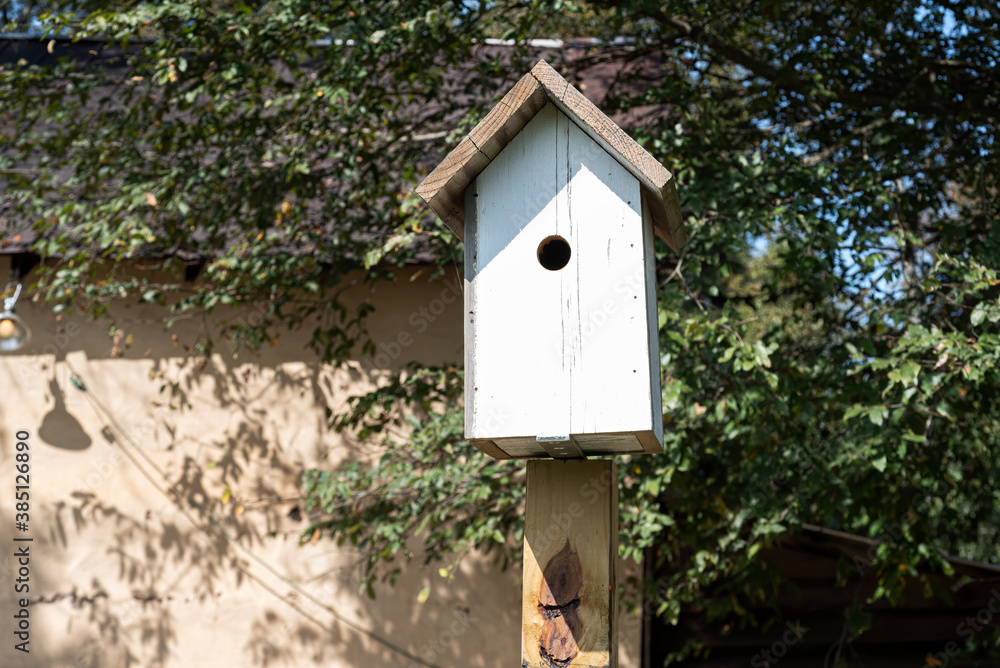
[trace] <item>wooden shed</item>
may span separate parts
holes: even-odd
[[[800,533],[785,535],[758,555],[766,572],[761,585],[767,593],[766,600],[745,607],[758,620],[756,625],[734,623],[730,618],[712,621],[704,612],[720,600],[728,601],[731,594],[707,590],[697,602],[685,606],[676,627],[651,614],[644,615],[642,668],[660,668],[667,656],[691,642],[699,649],[690,657],[674,665],[680,668],[880,668],[954,668],[998,665],[984,650],[974,656],[958,656],[972,637],[984,641],[1000,623],[1000,566],[945,555],[953,575],[930,572],[909,576],[903,602],[894,606],[884,599],[868,604],[879,583],[879,575],[872,563],[881,541],[806,523]],[[849,614],[866,618],[868,629],[857,638],[848,634]],[[667,574],[666,566],[650,574],[655,580]]]

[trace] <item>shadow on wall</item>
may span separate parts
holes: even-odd
[[[92,440],[75,417],[66,410],[65,397],[54,377],[49,384],[49,390],[54,401],[54,406],[44,417],[38,429],[38,434],[41,439],[51,446],[67,450],[83,450],[91,446]]]
[[[180,666],[233,664],[277,667],[328,666],[417,666],[415,662],[346,625],[311,600],[265,581],[237,547],[218,535],[193,529],[186,520],[138,520],[131,512],[100,502],[95,495],[74,492],[72,503],[61,504],[57,510],[58,526],[52,532],[77,536],[91,529],[107,534],[105,559],[110,558],[117,570],[113,583],[93,575],[84,591],[52,591],[64,586],[65,574],[41,562],[35,572],[44,594],[33,600],[32,619],[52,621],[46,628],[63,627],[74,639],[57,650],[56,638],[34,631],[32,660],[9,665],[54,668],[85,666]],[[359,582],[349,564],[299,583],[324,603],[335,607],[340,616],[360,618],[363,625],[426,661],[439,665],[498,666],[516,660],[520,610],[515,595],[501,607],[482,598],[481,583],[501,579],[486,562],[468,563],[457,582],[448,583],[429,568],[408,568],[398,584],[375,602],[356,597]],[[418,590],[431,583],[441,604],[416,604]],[[313,559],[321,546],[298,548],[300,559]],[[195,576],[194,586],[177,586],[178,572]],[[117,583],[128,582],[129,595],[115,594]],[[193,641],[192,626],[212,635]],[[509,656],[497,656],[496,646],[510,645]]]
[[[373,456],[372,445],[333,436],[327,431],[325,410],[370,387],[382,373],[370,365],[333,371],[311,361],[304,332],[285,333],[279,344],[234,360],[225,348],[207,362],[183,349],[200,335],[200,321],[186,320],[164,333],[162,308],[132,306],[112,313],[134,342],[114,358],[106,323],[68,316],[61,321],[26,304],[20,312],[35,333],[24,354],[0,358],[21,404],[3,406],[4,418],[36,426],[32,465],[51,472],[31,490],[39,543],[47,557],[32,564],[32,615],[39,620],[32,655],[12,666],[187,666],[227,660],[238,665],[285,666],[320,665],[409,666],[411,661],[364,636],[256,565],[241,548],[207,526],[209,516],[231,537],[341,613],[434,663],[497,666],[496,624],[516,629],[520,609],[495,610],[497,596],[483,596],[475,588],[490,580],[500,593],[513,582],[486,565],[470,563],[465,576],[443,586],[435,568],[408,568],[398,584],[373,603],[358,595],[358,554],[327,541],[299,548],[298,537],[307,520],[295,511],[303,469]],[[405,352],[412,356],[436,350],[438,364],[462,349],[461,299],[456,299],[432,330]],[[417,291],[415,282],[401,281],[410,294],[395,295],[374,341],[394,341],[407,322],[391,323],[441,293],[441,283]],[[117,425],[155,461],[171,482],[144,479],[123,453],[129,451]],[[417,593],[428,584],[447,587],[446,594],[417,605]],[[13,459],[11,448],[0,442],[0,464]],[[0,581],[11,576],[10,564],[0,557]],[[87,391],[73,385],[70,369],[80,372]],[[402,356],[391,361],[397,368],[410,360]],[[186,500],[205,510],[202,517]]]

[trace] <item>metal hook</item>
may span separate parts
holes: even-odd
[[[21,291],[22,286],[20,282],[16,282],[13,296],[4,296],[4,312],[12,312],[15,304]],[[11,285],[9,282],[4,291],[4,295],[10,292]]]

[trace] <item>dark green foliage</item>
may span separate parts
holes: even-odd
[[[259,301],[269,304],[264,324],[229,333],[254,346],[329,309],[330,319],[316,330],[317,351],[329,362],[364,344],[363,315],[339,305],[336,289],[359,264],[365,281],[387,276],[386,263],[405,259],[412,238],[456,258],[459,246],[413,202],[419,162],[434,162],[489,107],[488,97],[530,63],[467,65],[473,41],[486,37],[633,36],[632,48],[588,51],[575,67],[612,58],[625,66],[604,108],[658,110],[629,131],[676,175],[690,240],[678,257],[660,249],[660,318],[667,453],[622,461],[622,545],[625,556],[668,562],[676,575],[659,589],[661,614],[676,620],[684,604],[709,600],[700,613],[751,624],[745,605],[768,597],[758,550],[783,533],[810,522],[867,536],[899,535],[878,550],[876,597],[899,602],[906,587],[931,593],[925,574],[950,571],[940,552],[997,563],[1000,479],[1000,227],[996,124],[1000,102],[1000,12],[972,2],[750,3],[655,2],[315,3],[276,0],[268,3],[176,2],[97,12],[72,31],[119,41],[147,36],[128,72],[85,69],[70,61],[47,69],[22,65],[0,71],[0,159],[7,209],[38,220],[41,253],[63,258],[39,287],[56,306],[74,301],[98,314],[109,297],[166,299],[180,312]],[[493,549],[503,562],[518,558],[523,467],[491,461],[462,442],[461,373],[419,370],[352,404],[352,413],[331,418],[338,428],[359,430],[381,457],[305,476],[305,494],[325,514],[312,527],[365,548],[368,584],[396,573],[400,556],[455,561],[473,547]],[[201,250],[209,263],[195,291],[176,295],[181,281],[156,282],[113,271],[122,259],[137,255],[162,256],[177,246]],[[869,617],[855,609],[846,614],[851,638],[863,632]],[[632,76],[647,57],[663,64],[652,79]],[[406,438],[385,436],[393,423],[413,431]],[[353,41],[351,46],[315,46],[324,39]],[[455,96],[452,75],[471,96]],[[310,252],[281,253],[291,243]],[[996,635],[975,642],[996,648]]]
[[[513,559],[510,536],[523,536],[524,469],[518,462],[500,462],[486,457],[463,440],[464,424],[462,413],[452,408],[460,401],[463,389],[463,374],[454,370],[416,370],[405,379],[353,400],[351,412],[334,420],[337,428],[356,430],[359,437],[375,441],[392,427],[399,426],[394,414],[399,403],[409,407],[404,419],[413,434],[400,443],[387,438],[377,463],[353,462],[333,470],[312,470],[305,475],[304,486],[308,508],[319,507],[325,513],[308,527],[305,536],[327,529],[341,542],[349,540],[366,553],[366,586],[373,596],[374,575],[385,572],[393,582],[399,572],[398,555],[411,558],[419,538],[424,563],[445,558],[454,562],[440,571],[447,578],[458,561],[473,548],[497,553],[499,561],[505,568]]]

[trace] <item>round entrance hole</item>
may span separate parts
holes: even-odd
[[[546,269],[552,271],[556,271],[565,267],[569,262],[571,255],[571,249],[569,243],[562,237],[557,235],[553,235],[542,240],[538,247],[537,256],[539,263]]]

